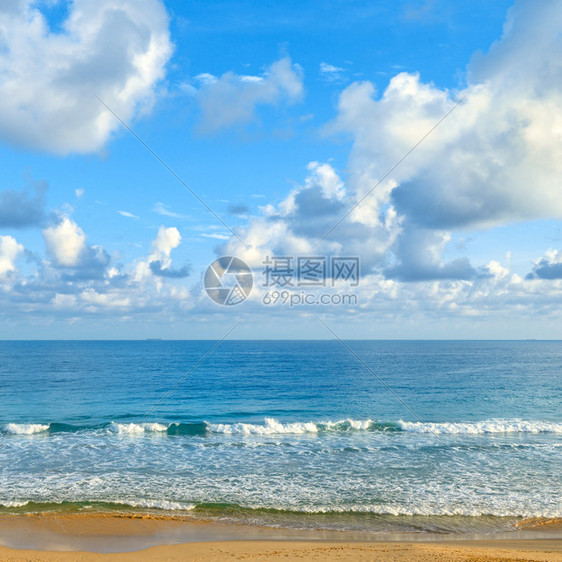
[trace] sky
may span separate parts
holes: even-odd
[[[283,2],[120,0],[4,0],[0,6],[0,329],[1,339],[212,339],[231,338],[364,339],[561,339],[562,255],[562,4],[556,0],[483,1],[407,0],[392,2],[349,0]],[[252,290],[238,303],[227,307],[213,301],[205,287],[207,266],[221,256],[236,256],[254,272]],[[313,258],[327,264],[322,285],[303,284],[297,264]],[[361,265],[358,283],[334,276],[331,260],[351,258]],[[291,259],[290,283],[272,283],[266,263],[283,258]]]

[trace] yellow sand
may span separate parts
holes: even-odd
[[[540,540],[527,541],[479,541],[471,543],[417,543],[331,543],[280,541],[238,541],[195,543],[155,547],[136,552],[102,554],[82,552],[51,552],[8,549],[0,546],[0,561],[102,561],[106,560],[125,561],[188,561],[215,562],[233,560],[291,561],[298,560],[357,561],[365,560],[382,561],[509,561],[513,560],[562,561],[562,545],[560,540]]]
[[[221,525],[193,523],[149,517],[94,514],[53,515],[0,517],[0,529],[4,537],[17,532],[29,537],[50,533],[60,537],[70,537],[92,541],[88,544],[103,544],[107,537],[125,539],[133,552],[100,554],[92,552],[74,551],[69,552],[13,549],[0,547],[0,561],[149,561],[197,561],[206,562],[240,560],[271,561],[316,560],[339,561],[360,561],[364,560],[385,561],[493,561],[524,560],[562,561],[562,539],[552,538],[501,540],[462,540],[418,543],[414,542],[354,542],[334,540],[231,540],[216,542],[194,542],[183,544],[157,546],[135,551],[135,543],[144,537],[190,525],[196,536],[212,536],[217,528],[220,533]],[[231,533],[238,533],[242,539],[247,535],[247,528],[231,526],[222,526]]]

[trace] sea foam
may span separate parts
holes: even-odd
[[[168,424],[156,423],[121,423],[111,422],[108,429],[119,434],[135,434],[152,433],[165,432],[168,428]]]
[[[133,423],[123,423],[111,422],[104,426],[104,431],[111,434],[126,435],[161,434],[191,436],[201,436],[212,434],[259,436],[359,432],[402,432],[423,434],[464,435],[512,433],[525,434],[537,434],[541,433],[558,434],[562,433],[562,423],[514,419],[491,419],[479,421],[417,422],[400,420],[394,421],[377,421],[370,419],[358,420],[349,418],[336,421],[295,421],[283,422],[267,416],[262,423],[248,423],[244,422],[224,423],[201,422],[197,423],[163,423],[155,422]],[[0,426],[0,433],[16,435],[29,435],[46,432],[53,433],[72,433],[78,431],[99,431],[101,427],[76,427],[71,425],[58,423],[45,424],[33,423],[9,423]]]
[[[382,422],[369,419],[363,420],[346,419],[337,421],[315,422],[294,422],[282,423],[272,418],[266,418],[263,424],[236,423],[230,424],[208,424],[208,430],[214,433],[252,435],[310,434],[324,432],[373,431],[400,431],[424,434],[476,434],[499,433],[562,433],[562,424],[558,423],[542,421],[526,421],[517,419],[511,420],[493,419],[474,422],[411,422],[400,420],[393,422]]]
[[[49,429],[49,424],[39,424],[9,423],[1,426],[1,431],[4,433],[18,435],[29,435],[44,432]]]
[[[537,421],[491,419],[489,420],[474,422],[454,422],[432,423],[413,422],[399,421],[400,426],[403,431],[419,433],[450,434],[477,434],[510,433],[562,433],[562,424],[553,422]]]

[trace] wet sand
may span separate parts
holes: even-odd
[[[305,532],[292,530],[198,522],[144,514],[34,514],[0,517],[0,545],[0,561],[83,561],[184,560],[203,561],[244,560],[312,560],[345,561],[373,560],[398,561],[478,561],[521,560],[562,561],[562,525],[558,522],[530,521],[522,525],[523,530],[499,537],[475,538],[421,534],[384,535],[370,540],[349,533]]]

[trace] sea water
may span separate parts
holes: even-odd
[[[45,341],[41,342],[0,342],[0,513],[54,510],[121,510],[170,512],[180,516],[280,527],[372,531],[494,532],[514,528],[527,518],[562,518],[562,342],[533,341],[348,341],[226,341],[220,344],[210,341]]]

